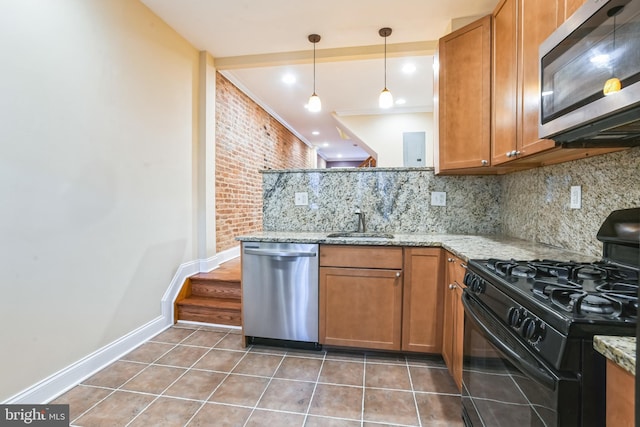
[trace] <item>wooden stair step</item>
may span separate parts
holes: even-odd
[[[229,282],[209,281],[211,280],[204,281],[200,280],[195,282],[191,281],[191,296],[198,297],[205,297],[225,299],[236,300],[241,301],[241,288],[239,282]]]
[[[211,273],[199,273],[190,277],[192,283],[211,283],[232,284],[240,284],[241,280],[239,277],[216,277],[211,275]]]
[[[198,297],[190,296],[178,302],[178,305],[187,305],[203,307],[223,309],[232,310],[241,310],[241,303],[233,300],[216,298]]]
[[[238,326],[241,326],[241,302],[222,298],[211,298],[190,296],[178,302],[177,301],[178,319],[182,320]]]

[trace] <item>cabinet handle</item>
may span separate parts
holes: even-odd
[[[511,157],[513,156],[512,152],[507,152],[506,155],[509,159]]]
[[[454,284],[449,284],[449,289],[452,290],[456,288],[456,285]]]
[[[453,262],[454,261],[453,258],[447,258],[448,263],[449,262]]]
[[[489,162],[486,160],[481,160],[482,167],[483,166],[487,166]]]
[[[396,276],[398,279],[401,275],[401,273],[400,272],[396,272]]]
[[[467,269],[467,265],[463,263],[460,263],[460,265],[463,269]]]

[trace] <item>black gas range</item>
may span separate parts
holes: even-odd
[[[593,350],[593,335],[635,336],[638,311],[638,288],[640,264],[640,208],[614,211],[603,224],[596,237],[604,243],[603,259],[592,262],[578,262],[570,260],[532,260],[494,259],[470,260],[465,278],[466,289],[463,295],[465,323],[463,386],[463,415],[467,425],[480,426],[544,425],[549,426],[604,426],[604,359]]]

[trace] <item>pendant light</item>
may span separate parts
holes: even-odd
[[[379,35],[384,38],[384,88],[380,94],[379,99],[379,107],[385,109],[390,108],[393,104],[393,98],[391,92],[387,89],[386,84],[387,71],[386,70],[386,54],[387,38],[392,32],[391,28],[386,27],[379,30]]]
[[[313,92],[309,99],[307,106],[309,111],[313,112],[317,112],[321,111],[321,102],[320,97],[316,94],[315,87],[316,73],[315,69],[316,65],[316,43],[320,41],[321,36],[317,34],[312,34],[308,36],[308,40],[313,44]]]
[[[607,80],[604,85],[603,94],[607,96],[620,91],[621,89],[621,83],[619,79],[615,75],[615,67],[616,55],[615,51],[616,37],[616,16],[623,10],[624,6],[617,6],[608,10],[607,13],[608,17],[613,17],[613,38],[612,51],[610,55],[612,73],[612,77]]]

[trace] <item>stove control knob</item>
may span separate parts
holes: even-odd
[[[508,312],[508,324],[513,327],[520,327],[524,318],[524,310],[520,308],[515,307],[511,307]]]
[[[464,276],[463,281],[463,282],[466,286],[470,286],[471,282],[475,276],[474,275],[473,273],[467,271]]]
[[[544,332],[544,328],[541,322],[533,317],[528,317],[522,321],[522,334],[524,338],[528,340],[533,342],[537,341],[542,338]]]
[[[478,294],[484,293],[485,289],[485,285],[484,280],[479,277],[474,277],[471,281],[470,286],[469,284],[470,289],[473,293]]]

